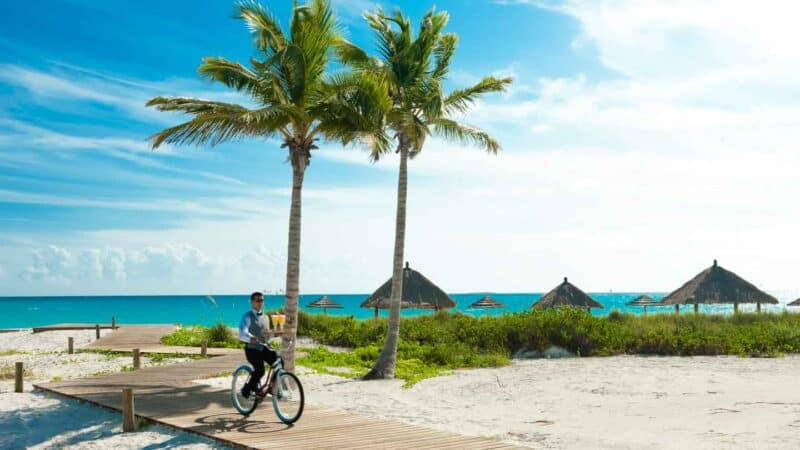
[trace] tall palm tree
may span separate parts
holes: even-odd
[[[328,0],[311,0],[308,4],[293,7],[288,36],[270,11],[253,1],[244,1],[237,4],[237,17],[244,21],[254,36],[254,43],[261,56],[250,59],[250,67],[222,58],[206,57],[198,70],[203,77],[249,95],[255,106],[251,107],[228,103],[191,98],[154,98],[147,103],[161,111],[177,111],[192,115],[191,120],[153,135],[151,141],[154,149],[164,143],[183,144],[216,144],[248,137],[279,138],[287,151],[292,170],[292,184],[285,297],[286,333],[282,340],[285,366],[293,371],[298,306],[301,223],[301,193],[305,172],[319,137],[346,144],[366,138],[368,130],[374,130],[373,120],[381,118],[389,102],[384,93],[372,80],[353,74],[331,74],[326,71],[333,45],[340,39],[340,32]]]
[[[379,55],[372,58],[363,50],[343,40],[336,47],[341,60],[359,73],[372,76],[383,86],[391,100],[391,106],[385,115],[383,127],[386,135],[372,141],[371,158],[375,162],[390,152],[386,140],[387,135],[395,140],[400,159],[397,196],[396,227],[389,320],[384,346],[375,365],[365,378],[394,378],[399,336],[401,295],[402,291],[406,214],[408,159],[419,155],[428,135],[437,135],[448,140],[476,145],[493,154],[500,150],[500,144],[486,132],[478,128],[457,122],[453,117],[467,112],[472,104],[483,94],[502,91],[512,82],[511,78],[486,77],[472,87],[452,91],[446,95],[442,87],[459,39],[455,34],[442,32],[449,19],[446,12],[437,13],[432,9],[423,17],[417,36],[412,36],[411,23],[399,10],[391,16],[386,15],[379,9],[374,13],[365,13],[365,18],[375,34]]]

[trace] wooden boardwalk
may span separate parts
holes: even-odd
[[[95,330],[98,324],[78,323],[61,323],[57,324],[32,328],[33,333],[36,333],[48,331],[77,330]],[[101,329],[112,329],[111,324],[99,324]]]
[[[122,352],[130,352],[135,348],[139,348],[142,354],[154,353],[173,354],[199,354],[201,350],[199,347],[173,346],[162,345],[160,341],[161,337],[174,331],[179,327],[172,325],[121,325],[114,332],[95,341],[86,346],[85,349],[92,350],[104,350]],[[207,356],[217,356],[242,353],[241,349],[214,348],[208,347]]]
[[[180,364],[147,368],[141,370],[59,382],[36,384],[37,388],[117,410],[121,410],[121,390],[128,386],[134,389],[136,414],[153,422],[200,434],[232,446],[246,448],[380,449],[509,449],[518,447],[490,439],[466,436],[418,427],[397,422],[381,420],[341,411],[326,410],[307,404],[302,419],[293,426],[287,426],[277,419],[270,403],[265,403],[252,415],[246,418],[235,412],[230,401],[229,390],[214,388],[191,381],[231,373],[233,369],[246,362],[242,351],[238,349],[235,353]],[[157,333],[155,328],[148,330],[125,326],[110,335],[95,342],[94,347],[113,344],[112,348],[130,350],[132,344],[144,349]]]

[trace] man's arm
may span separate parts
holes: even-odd
[[[242,317],[239,328],[239,340],[246,343],[253,343],[257,342],[257,338],[249,332],[249,328],[251,324],[251,315],[248,313]]]

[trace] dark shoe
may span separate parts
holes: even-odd
[[[241,390],[241,395],[246,399],[248,399],[250,397],[251,391],[249,386],[244,386]]]

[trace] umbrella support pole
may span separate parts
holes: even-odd
[[[756,313],[757,311],[757,313],[761,313],[761,303],[759,303],[761,302],[757,303]]]
[[[681,305],[676,304],[675,307],[675,313],[676,315],[680,313],[679,306]]]
[[[647,306],[645,306],[647,305],[643,306],[643,316],[646,317],[647,315]]]
[[[734,303],[734,313],[737,314],[738,314],[739,310],[738,305],[738,303]]]
[[[696,302],[694,305],[694,313],[697,314],[698,314],[699,310],[699,306]]]

